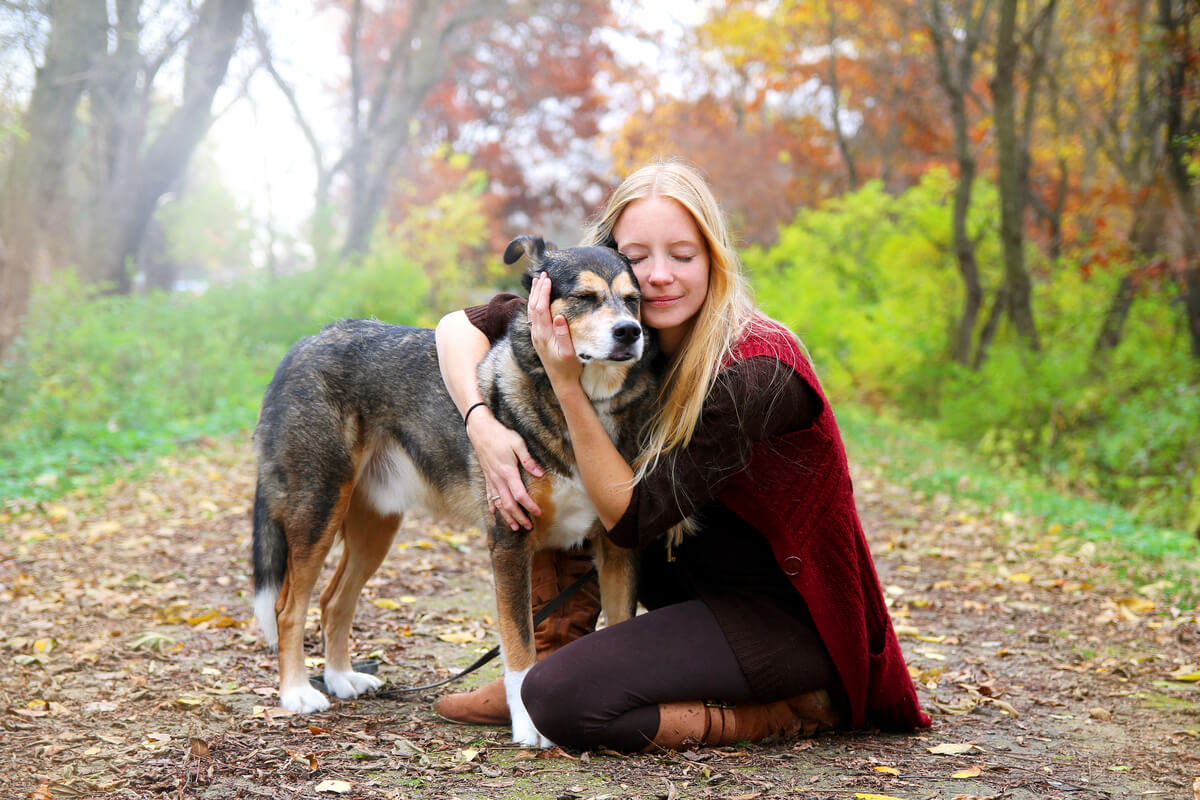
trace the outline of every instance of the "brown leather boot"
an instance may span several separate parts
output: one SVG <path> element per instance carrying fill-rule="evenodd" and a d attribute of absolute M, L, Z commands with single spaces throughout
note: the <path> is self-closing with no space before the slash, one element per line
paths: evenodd
<path fill-rule="evenodd" d="M 792 736 L 810 737 L 819 732 L 835 729 L 840 723 L 840 715 L 826 690 L 816 691 L 770 703 L 741 705 L 734 707 L 710 705 L 700 701 L 691 701 L 659 705 L 660 719 L 659 729 L 646 751 L 659 748 L 681 749 L 691 745 L 721 746 L 743 741 L 756 742 L 772 737 L 781 738 Z"/>
<path fill-rule="evenodd" d="M 534 636 L 538 660 L 570 642 L 594 630 L 601 608 L 597 581 L 589 581 L 536 627 Z M 504 726 L 511 723 L 502 676 L 472 691 L 444 695 L 434 703 L 433 710 L 440 717 L 455 723 Z M 531 567 L 531 590 L 534 614 L 593 566 L 592 549 L 588 546 L 582 549 L 570 551 L 542 551 L 535 554 Z"/>

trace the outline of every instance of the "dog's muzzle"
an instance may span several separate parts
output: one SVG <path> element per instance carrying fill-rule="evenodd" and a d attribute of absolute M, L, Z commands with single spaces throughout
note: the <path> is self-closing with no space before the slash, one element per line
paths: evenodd
<path fill-rule="evenodd" d="M 637 322 L 630 320 L 624 320 L 613 326 L 612 333 L 614 345 L 609 357 L 613 361 L 625 361 L 640 358 L 642 351 L 642 328 Z"/>

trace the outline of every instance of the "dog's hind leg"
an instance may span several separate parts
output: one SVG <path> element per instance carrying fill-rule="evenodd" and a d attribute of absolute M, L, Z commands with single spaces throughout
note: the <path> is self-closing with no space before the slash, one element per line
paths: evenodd
<path fill-rule="evenodd" d="M 636 551 L 616 546 L 602 533 L 592 539 L 594 556 L 596 562 L 602 606 L 605 614 L 606 625 L 610 626 L 631 618 L 635 614 L 637 599 L 637 558 Z"/>
<path fill-rule="evenodd" d="M 349 634 L 359 595 L 366 582 L 376 571 L 387 555 L 402 518 L 399 514 L 382 515 L 371 508 L 361 492 L 355 492 L 343 522 L 342 532 L 344 546 L 338 568 L 320 597 L 321 616 L 325 645 L 325 664 L 324 681 L 331 693 L 340 698 L 356 697 L 364 692 L 380 688 L 382 682 L 374 676 L 353 671 L 349 653 Z"/>
<path fill-rule="evenodd" d="M 525 676 L 536 661 L 531 604 L 532 534 L 513 532 L 503 527 L 494 527 L 489 538 L 496 594 L 502 653 L 505 670 L 504 682 L 506 698 L 512 722 L 513 741 L 526 746 L 549 747 L 554 745 L 538 732 L 521 699 L 521 689 Z"/>
<path fill-rule="evenodd" d="M 304 661 L 304 634 L 307 612 L 312 592 L 339 529 L 349 501 L 349 484 L 342 490 L 329 515 L 327 523 L 315 541 L 297 546 L 294 541 L 288 552 L 288 563 L 281 592 L 276 606 L 279 636 L 280 703 L 283 708 L 300 713 L 309 713 L 323 711 L 329 708 L 328 698 L 309 683 Z"/>

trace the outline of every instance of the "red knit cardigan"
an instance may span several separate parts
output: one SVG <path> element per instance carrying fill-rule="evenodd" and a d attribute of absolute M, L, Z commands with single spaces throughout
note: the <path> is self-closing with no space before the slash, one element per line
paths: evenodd
<path fill-rule="evenodd" d="M 920 706 L 884 601 L 881 588 L 854 501 L 847 460 L 836 421 L 812 367 L 793 336 L 778 323 L 761 318 L 736 346 L 732 362 L 756 356 L 772 356 L 790 367 L 816 391 L 824 407 L 811 427 L 754 443 L 749 464 L 723 486 L 717 498 L 768 538 L 776 559 L 806 603 L 848 694 L 853 728 L 870 723 L 889 730 L 927 727 L 932 723 Z"/>

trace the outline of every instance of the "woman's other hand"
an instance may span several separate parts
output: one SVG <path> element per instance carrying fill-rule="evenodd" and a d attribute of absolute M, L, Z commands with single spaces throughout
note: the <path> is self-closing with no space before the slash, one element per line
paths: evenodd
<path fill-rule="evenodd" d="M 529 494 L 522 478 L 521 467 L 536 477 L 542 477 L 543 471 L 539 464 L 531 457 L 521 436 L 497 420 L 488 409 L 481 407 L 472 414 L 467 423 L 467 433 L 477 456 L 484 477 L 489 506 L 499 513 L 504 521 L 511 529 L 532 528 L 532 517 L 541 515 L 541 509 Z"/>

